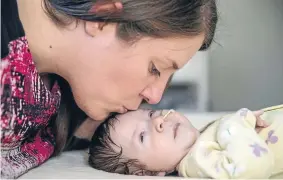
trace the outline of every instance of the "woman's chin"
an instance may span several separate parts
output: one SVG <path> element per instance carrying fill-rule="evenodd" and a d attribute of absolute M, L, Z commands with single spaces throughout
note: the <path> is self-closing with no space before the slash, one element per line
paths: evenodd
<path fill-rule="evenodd" d="M 90 117 L 94 120 L 98 121 L 102 121 L 106 119 L 110 114 L 111 113 L 109 113 L 105 111 L 103 112 L 99 112 L 101 113 L 96 112 L 91 115 L 88 116 Z"/>

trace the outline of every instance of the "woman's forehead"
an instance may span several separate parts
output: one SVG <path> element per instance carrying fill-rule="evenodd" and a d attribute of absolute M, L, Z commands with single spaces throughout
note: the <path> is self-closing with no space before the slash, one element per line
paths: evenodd
<path fill-rule="evenodd" d="M 200 48 L 203 43 L 204 39 L 204 34 L 188 37 L 177 37 L 163 38 L 155 39 L 157 38 L 152 38 L 141 40 L 138 44 L 143 47 L 147 47 L 147 54 L 151 54 L 156 56 L 163 61 L 165 59 L 174 60 L 178 65 L 180 67 L 184 66 L 184 65 Z"/>

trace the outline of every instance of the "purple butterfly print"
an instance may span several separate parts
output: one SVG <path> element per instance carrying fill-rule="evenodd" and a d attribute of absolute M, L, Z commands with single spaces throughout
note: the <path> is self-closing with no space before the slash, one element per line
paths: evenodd
<path fill-rule="evenodd" d="M 214 165 L 214 167 L 217 173 L 221 172 L 220 171 L 219 166 L 217 163 Z"/>
<path fill-rule="evenodd" d="M 256 157 L 261 157 L 261 153 L 266 153 L 269 151 L 267 149 L 260 146 L 260 145 L 256 143 L 252 145 L 249 146 L 253 148 L 253 152 Z"/>
<path fill-rule="evenodd" d="M 278 139 L 278 137 L 274 135 L 272 134 L 274 134 L 274 130 L 270 130 L 268 133 L 268 136 L 265 142 L 268 144 L 269 143 L 273 144 L 277 143 Z"/>

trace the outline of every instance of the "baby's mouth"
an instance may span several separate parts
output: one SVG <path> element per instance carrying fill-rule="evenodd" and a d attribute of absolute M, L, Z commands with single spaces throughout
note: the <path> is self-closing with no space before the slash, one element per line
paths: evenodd
<path fill-rule="evenodd" d="M 176 138 L 180 124 L 181 123 L 176 123 L 176 125 L 175 125 L 173 130 L 174 136 L 174 140 Z"/>

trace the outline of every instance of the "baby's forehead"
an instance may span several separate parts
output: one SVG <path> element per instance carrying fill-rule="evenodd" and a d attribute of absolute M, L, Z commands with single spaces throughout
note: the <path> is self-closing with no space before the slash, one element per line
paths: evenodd
<path fill-rule="evenodd" d="M 117 117 L 117 118 L 110 127 L 110 136 L 113 142 L 120 147 L 124 147 L 123 148 L 127 147 L 131 144 L 133 137 L 138 125 L 138 122 L 136 121 L 126 121 L 123 119 Z"/>
<path fill-rule="evenodd" d="M 117 115 L 115 122 L 113 124 L 113 128 L 114 130 L 119 131 L 121 129 L 126 129 L 135 127 L 140 121 L 144 121 L 142 120 L 145 119 L 140 116 L 136 114 L 122 114 L 118 116 Z"/>
<path fill-rule="evenodd" d="M 136 111 L 131 111 L 127 113 L 118 115 L 114 118 L 116 118 L 112 124 L 111 128 L 110 129 L 110 133 L 114 135 L 113 136 L 117 135 L 121 136 L 122 135 L 127 135 L 129 136 L 134 133 L 134 132 L 139 126 L 139 124 L 149 120 L 148 113 L 148 111 L 146 110 L 138 110 Z"/>
<path fill-rule="evenodd" d="M 122 123 L 126 123 L 130 122 L 134 123 L 138 123 L 142 121 L 148 120 L 149 118 L 149 116 L 148 115 L 150 110 L 139 109 L 139 110 L 127 112 L 128 113 L 118 115 L 116 118 Z"/>

